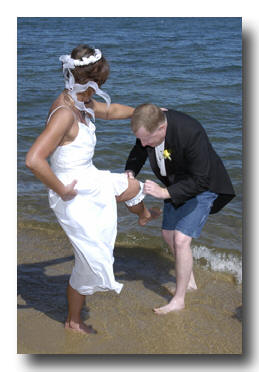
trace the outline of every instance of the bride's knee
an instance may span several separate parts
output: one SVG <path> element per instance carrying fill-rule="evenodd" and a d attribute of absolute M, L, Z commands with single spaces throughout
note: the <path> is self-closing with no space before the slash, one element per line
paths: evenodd
<path fill-rule="evenodd" d="M 139 181 L 135 179 L 132 179 L 128 178 L 128 188 L 121 194 L 117 196 L 116 197 L 117 202 L 124 202 L 129 200 L 135 197 L 139 192 L 140 188 Z"/>

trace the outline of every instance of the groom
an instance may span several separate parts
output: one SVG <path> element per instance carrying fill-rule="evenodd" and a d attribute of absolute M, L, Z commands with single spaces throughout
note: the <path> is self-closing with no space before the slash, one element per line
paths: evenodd
<path fill-rule="evenodd" d="M 164 201 L 162 232 L 163 238 L 170 247 L 175 257 L 176 275 L 176 289 L 173 299 L 165 306 L 153 310 L 158 314 L 165 314 L 171 311 L 183 309 L 186 290 L 193 290 L 197 289 L 192 269 L 193 262 L 191 247 L 191 238 L 198 238 L 209 215 L 217 212 L 235 196 L 231 181 L 221 160 L 212 147 L 205 131 L 199 122 L 186 114 L 173 110 L 163 111 L 154 104 L 144 104 L 137 107 L 131 119 L 132 130 L 138 140 L 129 155 L 125 168 L 131 178 L 138 175 L 148 156 L 153 172 L 162 183 L 164 187 L 150 180 L 145 181 L 144 192 Z"/>

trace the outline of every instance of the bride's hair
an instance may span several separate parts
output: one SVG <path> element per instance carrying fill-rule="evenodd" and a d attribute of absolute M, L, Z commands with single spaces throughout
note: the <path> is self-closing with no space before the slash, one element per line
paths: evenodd
<path fill-rule="evenodd" d="M 93 81 L 97 83 L 99 87 L 104 84 L 108 77 L 110 72 L 109 65 L 103 55 L 102 55 L 101 59 L 94 63 L 87 65 L 81 66 L 77 66 L 71 71 L 75 79 L 75 82 L 79 84 L 85 84 L 89 81 Z M 71 58 L 79 60 L 82 60 L 83 57 L 89 57 L 95 54 L 95 50 L 87 45 L 85 44 L 81 44 L 72 50 L 71 54 Z"/>

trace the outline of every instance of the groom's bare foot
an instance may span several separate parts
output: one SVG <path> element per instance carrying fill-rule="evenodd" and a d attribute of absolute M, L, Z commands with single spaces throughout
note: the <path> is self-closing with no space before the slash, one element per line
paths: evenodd
<path fill-rule="evenodd" d="M 166 305 L 159 308 L 154 308 L 153 310 L 156 314 L 160 315 L 164 315 L 170 312 L 176 311 L 180 311 L 180 310 L 184 309 L 185 306 L 184 301 L 175 299 L 173 298 L 170 302 L 170 303 Z"/>
<path fill-rule="evenodd" d="M 82 322 L 78 323 L 77 323 L 70 321 L 66 321 L 65 325 L 65 329 L 71 330 L 77 332 L 85 334 L 95 334 L 98 332 L 90 325 L 88 326 Z"/>
<path fill-rule="evenodd" d="M 159 217 L 160 217 L 161 213 L 162 213 L 160 208 L 156 207 L 153 207 L 149 209 L 145 208 L 145 210 L 142 216 L 139 217 L 139 225 L 143 226 L 147 224 L 150 221 Z"/>

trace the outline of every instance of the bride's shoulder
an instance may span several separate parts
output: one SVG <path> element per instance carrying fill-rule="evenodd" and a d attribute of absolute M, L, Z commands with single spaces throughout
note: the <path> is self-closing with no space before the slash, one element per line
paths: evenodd
<path fill-rule="evenodd" d="M 53 116 L 57 117 L 58 116 L 67 117 L 68 120 L 72 120 L 73 121 L 76 119 L 75 116 L 73 109 L 66 100 L 63 94 L 61 93 L 53 102 L 50 107 L 47 117 L 47 123 L 45 124 L 49 124 L 48 123 L 52 117 Z"/>

